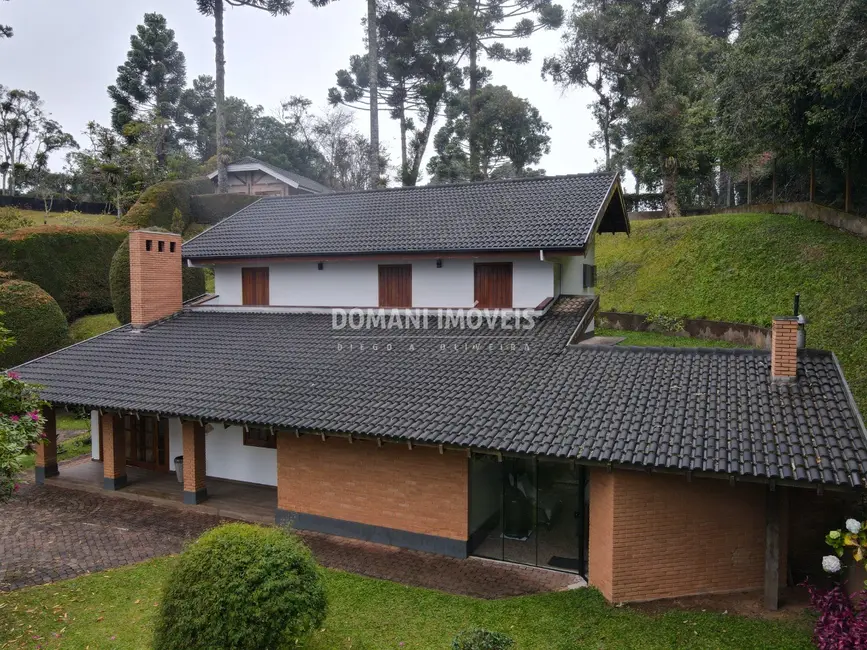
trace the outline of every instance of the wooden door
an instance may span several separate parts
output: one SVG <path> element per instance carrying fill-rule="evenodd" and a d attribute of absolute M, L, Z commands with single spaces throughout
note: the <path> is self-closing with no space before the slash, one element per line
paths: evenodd
<path fill-rule="evenodd" d="M 512 263 L 475 263 L 475 295 L 476 307 L 480 309 L 512 308 L 513 298 Z"/>
<path fill-rule="evenodd" d="M 122 420 L 124 429 L 126 449 L 126 460 L 127 464 L 151 470 L 165 472 L 169 471 L 168 444 L 169 439 L 168 428 L 168 420 L 149 416 L 136 417 L 131 415 L 125 415 Z"/>
<path fill-rule="evenodd" d="M 254 268 L 242 268 L 242 305 L 253 305 L 266 306 L 270 304 L 269 271 L 269 267 L 258 267 Z"/>
<path fill-rule="evenodd" d="M 379 265 L 379 306 L 385 308 L 412 308 L 412 267 L 409 263 L 405 265 Z"/>

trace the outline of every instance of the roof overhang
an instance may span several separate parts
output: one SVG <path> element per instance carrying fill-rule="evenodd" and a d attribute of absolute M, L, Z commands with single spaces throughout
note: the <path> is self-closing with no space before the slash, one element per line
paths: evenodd
<path fill-rule="evenodd" d="M 540 259 L 544 259 L 548 256 L 579 256 L 585 254 L 585 248 L 544 248 L 500 250 L 434 251 L 379 252 L 359 254 L 331 254 L 327 253 L 287 256 L 225 257 L 183 257 L 191 264 L 199 266 L 207 266 L 223 264 L 239 264 L 260 262 L 279 263 L 306 262 L 342 262 L 361 261 L 394 262 L 433 259 Z"/>
<path fill-rule="evenodd" d="M 626 208 L 619 173 L 614 178 L 607 194 L 602 203 L 598 212 L 591 232 L 615 233 L 620 232 L 630 235 L 630 224 Z"/>
<path fill-rule="evenodd" d="M 259 171 L 277 179 L 295 189 L 307 189 L 301 187 L 299 183 L 282 174 L 276 172 L 263 165 L 254 163 L 244 163 L 240 164 L 229 164 L 226 170 L 230 173 L 250 171 Z M 214 171 L 207 176 L 212 180 L 217 177 L 219 171 Z"/>

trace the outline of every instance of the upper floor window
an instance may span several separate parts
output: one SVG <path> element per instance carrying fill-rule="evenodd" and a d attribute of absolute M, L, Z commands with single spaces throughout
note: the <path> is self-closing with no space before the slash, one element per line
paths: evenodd
<path fill-rule="evenodd" d="M 475 280 L 475 297 L 476 307 L 480 309 L 512 308 L 513 302 L 513 291 L 512 262 L 504 263 L 476 263 L 474 268 Z"/>
<path fill-rule="evenodd" d="M 242 305 L 264 305 L 266 306 L 270 304 L 269 267 L 256 267 L 254 268 L 242 268 Z"/>
<path fill-rule="evenodd" d="M 386 308 L 412 308 L 412 265 L 407 263 L 402 265 L 379 265 L 379 307 Z"/>

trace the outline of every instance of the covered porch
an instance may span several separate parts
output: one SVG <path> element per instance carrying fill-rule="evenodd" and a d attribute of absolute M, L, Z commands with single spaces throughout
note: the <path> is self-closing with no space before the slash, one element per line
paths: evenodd
<path fill-rule="evenodd" d="M 208 478 L 208 499 L 197 505 L 185 504 L 183 497 L 183 485 L 178 482 L 174 473 L 156 472 L 133 466 L 126 466 L 127 483 L 123 489 L 113 491 L 113 495 L 123 498 L 147 501 L 161 505 L 169 505 L 227 518 L 260 523 L 273 523 L 277 504 L 277 488 L 268 486 L 247 484 L 222 479 Z M 58 475 L 46 479 L 45 484 L 59 487 L 103 494 L 104 471 L 102 462 L 86 459 L 74 463 L 64 464 Z"/>

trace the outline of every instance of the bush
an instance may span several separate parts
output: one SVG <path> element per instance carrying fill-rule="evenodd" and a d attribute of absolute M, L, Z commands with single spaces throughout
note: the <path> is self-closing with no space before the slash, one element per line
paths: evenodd
<path fill-rule="evenodd" d="M 155 650 L 232 648 L 238 650 L 293 647 L 323 623 L 326 612 L 326 596 L 319 571 L 309 551 L 296 536 L 282 529 L 236 523 L 224 525 L 206 532 L 182 553 L 164 588 L 154 639 Z"/>
<path fill-rule="evenodd" d="M 191 221 L 198 224 L 213 225 L 228 217 L 260 199 L 262 197 L 251 196 L 243 194 L 215 194 L 211 193 L 191 197 L 190 205 L 191 209 Z"/>
<path fill-rule="evenodd" d="M 127 231 L 113 227 L 87 227 L 41 226 L 0 234 L 0 269 L 9 272 L 19 279 L 35 283 L 51 295 L 69 320 L 91 313 L 104 313 L 111 310 L 112 304 L 109 283 L 109 273 L 112 257 L 127 235 Z"/>
<path fill-rule="evenodd" d="M 56 350 L 67 345 L 69 341 L 67 321 L 57 302 L 49 294 L 34 283 L 18 280 L 12 280 L 0 283 L 0 312 L 3 312 L 3 325 L 9 329 L 16 343 L 0 353 L 0 368 L 11 367 Z"/>
<path fill-rule="evenodd" d="M 453 641 L 452 646 L 453 650 L 509 650 L 515 646 L 514 640 L 502 633 L 476 628 L 478 629 L 465 630 L 458 634 Z"/>
<path fill-rule="evenodd" d="M 21 211 L 14 207 L 2 207 L 0 210 L 0 231 L 9 231 L 21 228 L 30 227 L 34 225 L 33 221 L 25 216 Z"/>
<path fill-rule="evenodd" d="M 129 240 L 128 236 L 118 248 L 111 261 L 109 277 L 111 301 L 112 308 L 118 320 L 122 325 L 130 322 L 131 318 L 129 256 Z M 206 292 L 205 269 L 182 266 L 183 299 L 188 300 L 201 295 Z M 151 230 L 166 232 L 165 229 L 151 228 Z"/>
<path fill-rule="evenodd" d="M 841 586 L 837 585 L 828 590 L 822 590 L 807 584 L 810 596 L 811 606 L 820 612 L 814 628 L 813 642 L 818 650 L 839 650 L 845 648 L 867 648 L 867 590 L 856 594 L 854 603 Z"/>
<path fill-rule="evenodd" d="M 152 186 L 145 190 L 138 200 L 121 220 L 121 224 L 134 228 L 160 227 L 167 230 L 171 228 L 175 210 L 179 210 L 188 224 L 191 216 L 190 197 L 195 194 L 214 192 L 211 180 L 202 179 L 192 181 L 166 181 Z"/>

